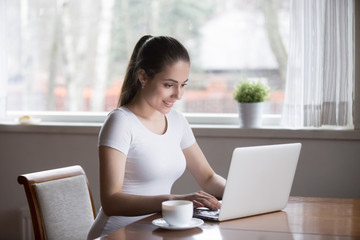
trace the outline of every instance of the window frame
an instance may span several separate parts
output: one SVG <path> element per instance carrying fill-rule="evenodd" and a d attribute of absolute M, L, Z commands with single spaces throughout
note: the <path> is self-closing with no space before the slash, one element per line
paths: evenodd
<path fill-rule="evenodd" d="M 67 125 L 70 123 L 81 123 L 85 124 L 102 123 L 107 115 L 107 112 L 40 112 L 14 111 L 6 111 L 5 119 L 0 122 L 1 124 L 16 123 L 16 119 L 23 115 L 30 115 L 36 118 L 40 118 L 44 122 L 50 122 L 59 125 Z M 184 113 L 190 124 L 196 126 L 202 126 L 212 125 L 220 127 L 232 127 L 237 124 L 237 114 L 211 114 L 189 113 Z M 354 93 L 353 112 L 354 130 L 360 130 L 360 68 L 354 67 Z M 355 66 L 359 65 L 360 61 L 360 30 L 358 30 L 360 25 L 360 1 L 354 1 L 354 56 Z M 281 128 L 280 124 L 281 114 L 275 114 L 273 115 L 264 115 L 263 122 L 263 128 Z M 336 129 L 336 127 L 332 127 L 329 129 Z"/>
<path fill-rule="evenodd" d="M 360 66 L 360 2 L 358 1 L 354 1 L 354 86 L 353 90 L 354 92 L 353 113 L 354 129 L 356 130 L 360 130 L 360 68 L 355 66 Z"/>

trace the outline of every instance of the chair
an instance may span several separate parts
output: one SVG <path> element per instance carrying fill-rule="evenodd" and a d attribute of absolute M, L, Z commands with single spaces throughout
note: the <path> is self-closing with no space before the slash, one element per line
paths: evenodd
<path fill-rule="evenodd" d="M 25 191 L 31 214 L 35 238 L 36 239 L 86 239 L 89 230 L 96 216 L 93 200 L 86 175 L 81 166 L 72 166 L 68 167 L 25 174 L 18 176 L 18 183 L 24 186 Z"/>

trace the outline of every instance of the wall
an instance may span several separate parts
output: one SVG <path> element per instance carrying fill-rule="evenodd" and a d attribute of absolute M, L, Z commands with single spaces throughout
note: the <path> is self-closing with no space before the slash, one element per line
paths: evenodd
<path fill-rule="evenodd" d="M 360 166 L 360 133 L 355 131 L 344 132 L 334 131 L 314 131 L 252 130 L 195 128 L 194 132 L 200 145 L 212 166 L 221 175 L 226 176 L 233 148 L 239 146 L 245 146 L 271 144 L 290 142 L 302 142 L 303 146 L 292 190 L 292 195 L 305 196 L 335 197 L 345 197 L 360 198 L 360 176 L 359 172 Z M 23 187 L 18 184 L 16 179 L 19 174 L 77 164 L 82 165 L 89 179 L 97 210 L 99 206 L 99 189 L 98 178 L 97 141 L 98 126 L 69 126 L 65 127 L 43 126 L 32 126 L 0 125 L 0 188 L 2 193 L 0 200 L 0 239 L 21 239 L 21 229 L 19 208 L 28 206 Z M 174 186 L 173 191 L 177 193 L 184 193 L 198 190 L 197 186 L 192 177 L 187 172 Z"/>

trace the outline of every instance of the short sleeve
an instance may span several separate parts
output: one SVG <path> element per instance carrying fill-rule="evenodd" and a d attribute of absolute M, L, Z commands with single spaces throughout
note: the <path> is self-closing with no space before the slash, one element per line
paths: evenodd
<path fill-rule="evenodd" d="M 181 149 L 185 149 L 193 145 L 196 141 L 195 137 L 194 136 L 193 132 L 188 122 L 184 116 L 182 115 L 180 115 L 182 119 L 183 124 L 183 135 L 181 141 Z"/>
<path fill-rule="evenodd" d="M 116 109 L 108 115 L 101 129 L 99 134 L 98 145 L 101 146 L 107 146 L 115 149 L 120 151 L 126 155 L 127 155 L 129 150 L 132 138 L 130 122 L 126 113 L 120 109 Z"/>

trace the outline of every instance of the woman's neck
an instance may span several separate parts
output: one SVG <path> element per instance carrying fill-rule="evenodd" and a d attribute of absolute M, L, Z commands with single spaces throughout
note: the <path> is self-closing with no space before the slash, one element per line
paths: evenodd
<path fill-rule="evenodd" d="M 130 105 L 126 105 L 126 106 L 129 110 L 135 114 L 135 115 L 139 120 L 147 129 L 156 134 L 161 135 L 167 132 L 167 121 L 166 116 L 162 113 L 156 110 L 151 108 L 151 110 L 148 106 L 144 106 L 140 104 L 128 104 Z"/>
<path fill-rule="evenodd" d="M 135 97 L 130 103 L 125 106 L 131 111 L 140 119 L 142 119 L 148 121 L 159 121 L 159 119 L 164 119 L 164 114 L 151 107 L 151 106 L 142 99 L 137 97 Z"/>

